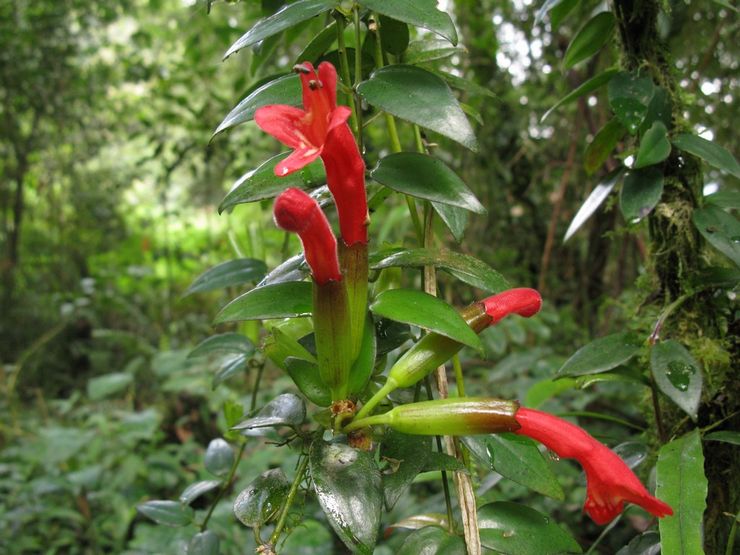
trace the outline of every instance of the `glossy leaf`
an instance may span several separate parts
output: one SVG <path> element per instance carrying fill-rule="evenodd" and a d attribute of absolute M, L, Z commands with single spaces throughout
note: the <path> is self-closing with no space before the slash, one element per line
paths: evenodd
<path fill-rule="evenodd" d="M 254 89 L 231 110 L 214 131 L 213 136 L 242 123 L 252 120 L 257 109 L 266 105 L 279 104 L 298 106 L 302 105 L 301 89 L 300 80 L 296 74 L 287 74 L 279 77 L 263 84 Z"/>
<path fill-rule="evenodd" d="M 639 77 L 626 72 L 619 72 L 610 79 L 608 87 L 609 103 L 616 116 L 633 136 L 638 131 L 648 112 L 648 107 L 654 95 L 655 87 L 650 77 Z"/>
<path fill-rule="evenodd" d="M 268 403 L 253 417 L 247 419 L 231 428 L 237 430 L 249 430 L 267 427 L 273 427 L 288 426 L 293 428 L 297 428 L 304 422 L 306 415 L 306 408 L 302 399 L 295 394 L 285 393 L 278 396 Z"/>
<path fill-rule="evenodd" d="M 620 444 L 614 447 L 613 450 L 625 463 L 630 469 L 634 469 L 642 463 L 648 457 L 648 448 L 646 444 L 636 441 L 629 441 Z"/>
<path fill-rule="evenodd" d="M 543 122 L 553 111 L 562 106 L 573 102 L 579 98 L 596 90 L 605 85 L 610 81 L 612 77 L 618 73 L 618 69 L 608 69 L 586 81 L 561 99 L 544 114 L 540 121 Z"/>
<path fill-rule="evenodd" d="M 295 64 L 303 63 L 307 61 L 317 65 L 320 58 L 333 44 L 337 37 L 337 21 L 332 21 L 308 43 L 300 54 L 294 60 Z"/>
<path fill-rule="evenodd" d="M 132 374 L 124 372 L 115 372 L 92 378 L 87 382 L 87 394 L 91 401 L 98 401 L 121 392 L 128 388 L 133 381 L 134 377 Z"/>
<path fill-rule="evenodd" d="M 189 485 L 182 492 L 179 497 L 179 501 L 184 505 L 190 505 L 195 500 L 201 496 L 219 487 L 223 483 L 219 480 L 202 480 Z"/>
<path fill-rule="evenodd" d="M 223 308 L 216 316 L 215 323 L 245 320 L 287 318 L 311 315 L 312 307 L 312 284 L 307 282 L 283 282 L 254 289 L 238 297 Z"/>
<path fill-rule="evenodd" d="M 212 379 L 211 387 L 214 389 L 222 383 L 232 377 L 240 374 L 247 369 L 248 356 L 244 354 L 238 354 L 225 356 L 219 362 L 219 366 Z"/>
<path fill-rule="evenodd" d="M 609 10 L 598 14 L 589 20 L 577 33 L 569 45 L 564 57 L 563 65 L 565 69 L 569 69 L 578 63 L 592 56 L 597 52 L 610 40 L 615 28 L 616 21 L 614 16 Z"/>
<path fill-rule="evenodd" d="M 257 287 L 292 281 L 301 281 L 308 276 L 310 272 L 303 253 L 302 253 L 289 258 L 269 272 L 257 285 Z"/>
<path fill-rule="evenodd" d="M 381 475 L 370 453 L 339 444 L 328 444 L 321 440 L 317 440 L 312 443 L 309 456 L 311 477 L 318 500 L 331 526 L 350 551 L 366 555 L 371 554 L 375 545 L 380 521 L 382 502 Z"/>
<path fill-rule="evenodd" d="M 711 141 L 702 138 L 692 134 L 681 134 L 673 138 L 672 143 L 678 148 L 701 158 L 709 164 L 714 167 L 727 172 L 736 177 L 740 178 L 740 165 L 733 155 L 724 148 Z"/>
<path fill-rule="evenodd" d="M 561 2 L 561 0 L 544 0 L 539 8 L 536 13 L 533 25 L 536 26 L 540 24 L 544 19 L 547 14 L 553 7 Z"/>
<path fill-rule="evenodd" d="M 328 407 L 331 403 L 331 393 L 322 380 L 318 366 L 315 362 L 312 362 L 293 357 L 289 357 L 285 359 L 284 364 L 286 370 L 293 381 L 302 393 L 313 403 L 322 407 Z"/>
<path fill-rule="evenodd" d="M 236 181 L 230 191 L 223 200 L 218 209 L 220 213 L 239 204 L 254 202 L 275 197 L 288 188 L 293 187 L 305 190 L 315 188 L 325 184 L 326 180 L 324 166 L 320 160 L 315 161 L 298 171 L 282 177 L 275 176 L 274 167 L 291 153 L 281 153 L 263 163 L 254 170 L 249 172 Z"/>
<path fill-rule="evenodd" d="M 641 139 L 639 148 L 634 166 L 637 169 L 656 164 L 666 159 L 669 155 L 671 151 L 671 145 L 667 137 L 667 130 L 665 124 L 661 121 L 656 121 L 652 125 L 644 134 Z"/>
<path fill-rule="evenodd" d="M 266 266 L 264 262 L 260 260 L 249 258 L 241 258 L 222 263 L 206 271 L 196 278 L 185 292 L 184 296 L 190 295 L 196 293 L 206 292 L 247 283 L 260 281 L 266 272 Z"/>
<path fill-rule="evenodd" d="M 575 386 L 580 389 L 585 389 L 597 383 L 609 382 L 636 383 L 645 384 L 641 377 L 625 373 L 616 372 L 609 372 L 580 376 L 575 381 Z"/>
<path fill-rule="evenodd" d="M 447 531 L 437 527 L 429 526 L 413 532 L 407 537 L 397 553 L 399 555 L 466 555 L 466 550 L 465 543 L 461 537 L 456 535 L 451 535 Z"/>
<path fill-rule="evenodd" d="M 617 551 L 616 555 L 659 555 L 661 551 L 660 534 L 654 531 L 648 531 L 636 536 L 625 546 L 618 551 Z"/>
<path fill-rule="evenodd" d="M 283 329 L 277 326 L 272 328 L 271 332 L 271 336 L 266 339 L 263 345 L 263 350 L 268 357 L 279 367 L 284 368 L 286 359 L 292 357 L 314 363 L 317 362 L 315 356 L 310 352 L 297 340 Z M 295 319 L 290 322 L 295 322 Z"/>
<path fill-rule="evenodd" d="M 484 96 L 492 98 L 496 98 L 496 94 L 489 89 L 478 84 L 473 81 L 458 76 L 448 72 L 431 67 L 425 67 L 442 78 L 447 82 L 450 87 L 466 92 L 472 96 Z"/>
<path fill-rule="evenodd" d="M 664 180 L 662 169 L 653 167 L 626 172 L 620 195 L 620 207 L 625 220 L 630 223 L 637 223 L 649 214 L 659 202 L 663 192 Z"/>
<path fill-rule="evenodd" d="M 459 243 L 463 237 L 469 221 L 469 214 L 467 210 L 459 207 L 447 204 L 432 202 L 432 205 L 435 211 L 440 217 L 452 234 L 455 240 Z"/>
<path fill-rule="evenodd" d="M 512 555 L 553 555 L 565 553 L 583 553 L 580 547 L 573 537 L 550 518 L 531 508 L 511 502 L 495 502 L 482 507 L 477 511 L 482 545 L 497 552 Z"/>
<path fill-rule="evenodd" d="M 694 224 L 702 235 L 711 245 L 733 261 L 740 268 L 740 222 L 733 216 L 714 205 L 709 204 L 703 208 L 694 211 L 693 218 Z"/>
<path fill-rule="evenodd" d="M 656 85 L 654 89 L 654 93 L 652 98 L 649 103 L 647 113 L 639 131 L 641 135 L 651 128 L 656 122 L 661 122 L 668 130 L 672 125 L 672 103 L 669 95 L 665 89 Z"/>
<path fill-rule="evenodd" d="M 233 511 L 238 520 L 248 527 L 259 527 L 268 522 L 278 513 L 290 489 L 290 484 L 280 467 L 264 472 L 250 483 L 236 498 L 233 505 Z"/>
<path fill-rule="evenodd" d="M 371 316 L 368 314 L 364 328 L 363 338 L 357 358 L 354 363 L 349 375 L 348 388 L 350 395 L 359 394 L 365 389 L 374 370 L 377 350 L 377 344 L 374 324 Z"/>
<path fill-rule="evenodd" d="M 561 23 L 580 2 L 582 0 L 562 0 L 550 9 L 550 15 L 551 27 L 553 30 L 558 29 Z"/>
<path fill-rule="evenodd" d="M 259 21 L 233 44 L 223 56 L 226 58 L 244 48 L 252 45 L 295 25 L 334 8 L 337 4 L 337 0 L 300 0 L 288 4 L 271 16 Z"/>
<path fill-rule="evenodd" d="M 740 446 L 740 432 L 730 431 L 726 431 L 722 431 L 712 432 L 706 435 L 702 438 L 706 441 L 718 441 Z"/>
<path fill-rule="evenodd" d="M 658 456 L 656 482 L 656 496 L 673 507 L 674 515 L 660 519 L 659 527 L 663 554 L 686 554 L 703 553 L 703 515 L 706 508 L 707 482 L 704 472 L 704 458 L 698 429 L 688 434 L 672 441 L 661 448 Z"/>
<path fill-rule="evenodd" d="M 560 500 L 564 500 L 564 492 L 546 460 L 540 452 L 537 444 L 529 438 L 512 433 L 503 433 L 483 437 L 473 436 L 464 437 L 463 442 L 469 446 L 474 446 L 471 450 L 482 462 L 506 478 L 544 495 Z"/>
<path fill-rule="evenodd" d="M 395 0 L 391 2 L 384 0 L 360 0 L 358 3 L 372 11 L 415 26 L 427 29 L 441 36 L 456 45 L 458 40 L 455 27 L 448 13 L 441 11 L 437 9 L 437 0 Z"/>
<path fill-rule="evenodd" d="M 187 546 L 187 555 L 219 555 L 220 545 L 220 540 L 216 533 L 210 530 L 206 530 L 193 536 Z"/>
<path fill-rule="evenodd" d="M 445 249 L 411 249 L 405 250 L 391 249 L 374 253 L 370 257 L 370 265 L 372 269 L 381 269 L 391 267 L 422 267 L 426 265 L 432 265 L 449 273 L 461 281 L 490 293 L 496 293 L 501 292 L 511 287 L 505 278 L 485 263 L 474 257 Z"/>
<path fill-rule="evenodd" d="M 382 292 L 369 307 L 374 314 L 397 321 L 417 326 L 444 336 L 477 349 L 483 349 L 479 338 L 455 309 L 440 299 L 421 291 L 406 289 L 395 289 Z"/>
<path fill-rule="evenodd" d="M 621 168 L 609 174 L 599 183 L 589 195 L 586 200 L 581 206 L 571 222 L 567 230 L 563 240 L 565 242 L 577 232 L 580 228 L 593 214 L 606 199 L 620 179 L 623 175 L 625 169 Z"/>
<path fill-rule="evenodd" d="M 402 152 L 388 155 L 380 160 L 377 165 L 371 172 L 371 177 L 376 181 L 396 191 L 426 200 L 458 206 L 477 213 L 485 214 L 486 210 L 462 180 L 443 162 L 437 158 L 424 154 L 409 152 Z"/>
<path fill-rule="evenodd" d="M 725 209 L 740 209 L 740 191 L 724 190 L 724 189 L 710 195 L 704 197 L 704 202 L 714 204 L 719 207 Z"/>
<path fill-rule="evenodd" d="M 584 168 L 589 175 L 598 170 L 607 159 L 626 132 L 625 128 L 617 118 L 613 118 L 596 134 L 590 144 L 587 146 L 584 157 Z"/>
<path fill-rule="evenodd" d="M 597 339 L 583 347 L 570 357 L 558 371 L 559 375 L 578 376 L 603 372 L 624 364 L 637 354 L 641 347 L 641 343 L 635 334 L 628 332 L 622 332 Z"/>
<path fill-rule="evenodd" d="M 447 58 L 456 54 L 462 54 L 466 52 L 465 48 L 450 45 L 449 41 L 438 39 L 431 40 L 421 40 L 413 41 L 409 44 L 404 56 L 404 62 L 410 64 L 414 65 Z"/>
<path fill-rule="evenodd" d="M 556 396 L 565 391 L 567 391 L 576 387 L 576 380 L 571 378 L 559 378 L 557 379 L 548 379 L 537 382 L 529 388 L 525 397 L 524 405 L 530 408 L 538 408 L 548 400 Z"/>
<path fill-rule="evenodd" d="M 441 513 L 425 513 L 421 514 L 416 514 L 398 521 L 390 526 L 390 528 L 399 528 L 412 530 L 416 530 L 427 527 L 434 526 L 444 529 L 449 529 L 449 524 L 447 518 L 447 516 Z"/>
<path fill-rule="evenodd" d="M 381 447 L 381 455 L 385 460 L 390 461 L 390 468 L 383 473 L 382 478 L 385 504 L 388 510 L 392 509 L 414 479 L 427 466 L 429 457 L 432 452 L 432 443 L 431 438 L 422 436 L 414 436 L 401 433 L 391 429 L 384 437 Z"/>
<path fill-rule="evenodd" d="M 408 48 L 410 36 L 408 24 L 404 22 L 383 15 L 379 15 L 381 39 L 383 50 L 399 57 Z"/>
<path fill-rule="evenodd" d="M 254 353 L 255 347 L 253 343 L 246 337 L 238 333 L 225 333 L 209 337 L 196 346 L 188 355 L 188 358 L 195 358 L 207 356 L 230 354 L 234 353 L 239 354 L 250 355 Z"/>
<path fill-rule="evenodd" d="M 177 501 L 163 500 L 153 500 L 137 505 L 137 511 L 144 515 L 158 524 L 173 527 L 178 527 L 185 526 L 191 523 L 193 516 L 193 510 L 184 506 Z"/>
<path fill-rule="evenodd" d="M 421 68 L 407 65 L 392 65 L 374 71 L 369 79 L 359 84 L 358 92 L 368 103 L 393 115 L 434 131 L 455 141 L 472 150 L 477 150 L 477 142 L 471 126 L 458 102 L 445 82 L 437 75 Z M 394 3 L 383 2 L 390 5 Z"/>
<path fill-rule="evenodd" d="M 703 378 L 700 366 L 686 349 L 678 342 L 674 340 L 669 340 L 658 343 L 651 348 L 651 372 L 659 389 L 691 417 L 696 420 L 702 389 Z"/>
<path fill-rule="evenodd" d="M 229 471 L 234 462 L 236 454 L 232 446 L 220 437 L 211 441 L 208 446 L 204 458 L 204 464 L 206 469 L 212 474 L 218 476 L 225 476 Z"/>

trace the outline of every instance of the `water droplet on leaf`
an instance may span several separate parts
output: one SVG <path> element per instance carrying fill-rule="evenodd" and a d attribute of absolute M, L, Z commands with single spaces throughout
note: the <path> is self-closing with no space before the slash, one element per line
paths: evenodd
<path fill-rule="evenodd" d="M 674 360 L 668 363 L 668 367 L 666 372 L 666 376 L 674 387 L 679 390 L 684 392 L 688 390 L 690 380 L 696 372 L 696 367 L 681 361 Z"/>

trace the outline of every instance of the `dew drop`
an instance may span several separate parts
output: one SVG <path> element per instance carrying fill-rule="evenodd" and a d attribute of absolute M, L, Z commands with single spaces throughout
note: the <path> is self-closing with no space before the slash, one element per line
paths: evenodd
<path fill-rule="evenodd" d="M 696 372 L 696 368 L 693 366 L 684 362 L 675 360 L 668 363 L 668 367 L 666 372 L 666 376 L 674 387 L 680 391 L 684 392 L 688 390 L 690 379 Z"/>

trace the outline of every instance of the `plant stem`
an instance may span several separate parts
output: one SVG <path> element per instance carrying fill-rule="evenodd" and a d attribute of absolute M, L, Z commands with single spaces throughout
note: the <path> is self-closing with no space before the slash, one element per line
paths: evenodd
<path fill-rule="evenodd" d="M 288 495 L 282 508 L 281 513 L 275 528 L 269 540 L 271 545 L 275 546 L 284 527 L 286 522 L 289 510 L 292 505 L 300 484 L 302 481 L 308 465 L 309 460 L 306 454 L 300 461 L 294 480 L 289 491 Z"/>
<path fill-rule="evenodd" d="M 349 71 L 349 65 L 344 36 L 344 18 L 340 15 L 336 15 L 337 27 L 337 39 L 339 55 L 341 77 L 343 82 L 348 88 L 351 87 L 352 82 Z M 355 103 L 354 92 L 351 99 L 351 125 L 357 137 L 359 137 L 359 131 L 357 109 Z"/>

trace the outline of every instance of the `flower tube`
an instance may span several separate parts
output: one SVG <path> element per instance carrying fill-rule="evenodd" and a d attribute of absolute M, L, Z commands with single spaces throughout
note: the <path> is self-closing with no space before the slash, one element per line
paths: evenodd
<path fill-rule="evenodd" d="M 319 371 L 323 382 L 330 388 L 333 402 L 343 400 L 347 395 L 349 373 L 353 360 L 347 292 L 339 267 L 336 239 L 324 214 L 316 201 L 300 189 L 289 188 L 277 198 L 274 208 L 274 219 L 279 228 L 298 234 L 303 246 L 306 260 L 311 270 L 313 281 L 313 301 L 312 314 Z"/>
<path fill-rule="evenodd" d="M 560 457 L 577 459 L 586 473 L 587 493 L 584 510 L 598 525 L 606 524 L 615 518 L 622 511 L 625 501 L 637 504 L 656 517 L 672 516 L 673 510 L 669 505 L 649 494 L 645 487 L 619 456 L 606 446 L 598 441 L 581 428 L 567 421 L 544 412 L 532 409 L 520 408 L 515 415 L 516 420 L 521 427 L 514 433 L 528 436 L 542 443 Z"/>
<path fill-rule="evenodd" d="M 415 384 L 448 360 L 461 349 L 463 345 L 445 336 L 434 333 L 429 333 L 407 351 L 394 365 L 390 370 L 385 384 L 362 408 L 358 414 L 360 418 L 368 415 L 377 404 L 390 393 L 399 387 L 409 387 Z M 514 288 L 472 304 L 461 311 L 461 315 L 475 332 L 479 333 L 489 326 L 497 323 L 510 314 L 515 314 L 525 317 L 531 317 L 541 309 L 542 299 L 536 290 L 528 288 Z"/>

